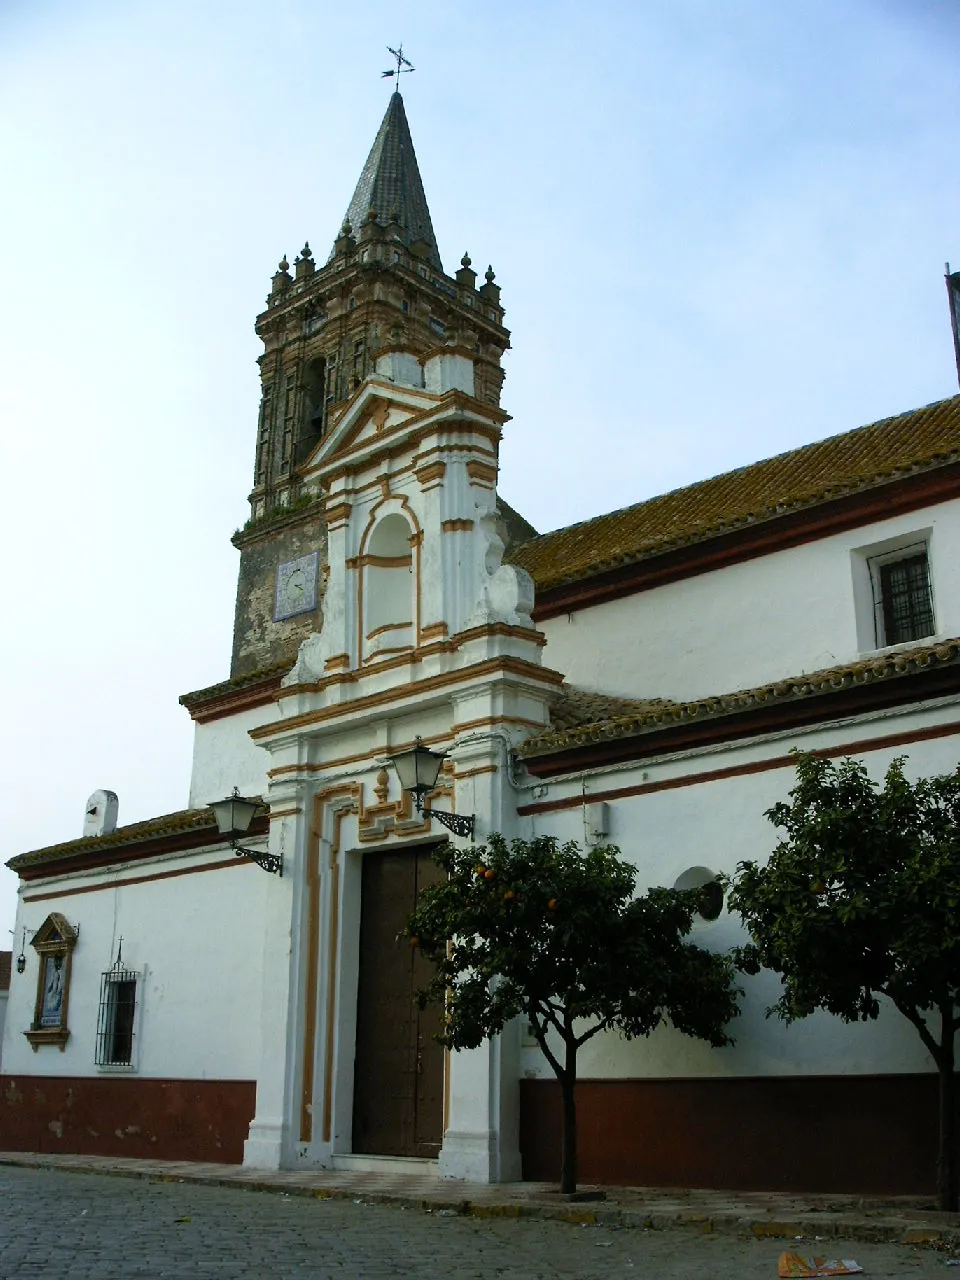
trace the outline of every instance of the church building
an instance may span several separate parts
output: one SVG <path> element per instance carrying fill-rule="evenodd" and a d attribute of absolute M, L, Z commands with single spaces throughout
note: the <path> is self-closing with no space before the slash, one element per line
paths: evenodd
<path fill-rule="evenodd" d="M 113 793 L 92 794 L 81 838 L 11 858 L 20 892 L 0 1073 L 0 1148 L 238 1162 L 257 1168 L 435 1168 L 438 1177 L 488 1182 L 558 1177 L 559 1095 L 550 1067 L 520 1022 L 474 1051 L 447 1053 L 433 1039 L 437 1016 L 414 1005 L 423 963 L 400 935 L 419 888 L 439 874 L 431 856 L 439 842 L 539 836 L 616 844 L 639 869 L 638 884 L 696 887 L 770 852 L 777 836 L 763 814 L 793 786 L 795 749 L 863 758 L 875 776 L 900 754 L 913 775 L 953 770 L 960 750 L 960 397 L 938 402 L 542 536 L 497 495 L 503 353 L 511 343 L 493 270 L 479 278 L 466 254 L 450 275 L 441 259 L 400 93 L 394 93 L 329 254 L 281 261 L 256 326 L 263 348 L 249 518 L 233 540 L 241 558 L 229 677 L 180 698 L 196 727 L 190 793 L 184 810 L 120 827 Z M 763 1015 L 777 994 L 771 974 L 747 979 L 733 1047 L 715 1049 L 666 1027 L 637 1042 L 598 1036 L 582 1050 L 578 1099 L 583 1182 L 906 1193 L 932 1190 L 937 1136 L 937 1075 L 914 1030 L 894 1011 L 856 1027 L 819 1015 L 787 1028 Z M 443 758 L 425 807 L 404 790 L 391 760 L 421 743 Z M 742 936 L 719 899 L 692 939 L 724 951 Z"/>

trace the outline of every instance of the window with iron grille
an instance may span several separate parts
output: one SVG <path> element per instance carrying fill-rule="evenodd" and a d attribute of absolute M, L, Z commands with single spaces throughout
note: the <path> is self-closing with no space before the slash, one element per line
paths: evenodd
<path fill-rule="evenodd" d="M 874 562 L 875 601 L 877 621 L 877 645 L 893 645 L 923 638 L 935 634 L 935 626 L 927 549 L 923 546 L 915 546 L 902 550 L 898 555 L 885 557 Z"/>
<path fill-rule="evenodd" d="M 105 1067 L 116 1066 L 130 1067 L 133 1063 L 138 973 L 122 968 L 119 958 L 117 963 L 102 976 L 96 1047 L 96 1065 Z"/>

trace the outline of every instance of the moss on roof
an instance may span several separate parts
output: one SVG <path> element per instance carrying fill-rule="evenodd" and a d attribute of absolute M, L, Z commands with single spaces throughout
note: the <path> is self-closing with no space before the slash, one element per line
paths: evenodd
<path fill-rule="evenodd" d="M 649 733 L 686 723 L 731 715 L 763 706 L 789 703 L 849 688 L 910 675 L 939 666 L 960 665 L 960 638 L 876 656 L 748 689 L 687 702 L 660 700 L 635 701 L 610 698 L 565 686 L 551 713 L 551 729 L 527 740 L 517 748 L 521 758 L 536 758 L 587 744 Z M 589 720 L 570 713 L 571 706 L 588 714 L 592 708 L 602 713 Z M 626 704 L 626 709 L 616 710 L 616 703 Z M 602 714 L 606 704 L 612 713 Z"/>
<path fill-rule="evenodd" d="M 295 653 L 293 657 L 286 657 L 278 663 L 227 680 L 205 688 L 180 695 L 178 702 L 189 710 L 206 702 L 234 692 L 238 692 L 248 688 L 282 678 L 290 668 L 295 657 Z"/>
<path fill-rule="evenodd" d="M 586 577 L 751 523 L 822 502 L 956 459 L 960 453 L 960 395 L 804 447 L 595 518 L 541 535 L 512 550 L 506 558 L 529 571 L 540 590 Z"/>
<path fill-rule="evenodd" d="M 564 684 L 558 692 L 550 708 L 551 733 L 562 733 L 585 726 L 591 726 L 624 718 L 641 718 L 675 705 L 668 700 L 659 698 L 644 699 L 622 698 L 579 689 Z"/>
<path fill-rule="evenodd" d="M 43 862 L 54 861 L 83 852 L 121 848 L 164 837 L 216 826 L 211 808 L 181 810 L 117 828 L 110 834 L 84 837 L 20 854 L 9 860 L 6 865 L 13 870 Z"/>

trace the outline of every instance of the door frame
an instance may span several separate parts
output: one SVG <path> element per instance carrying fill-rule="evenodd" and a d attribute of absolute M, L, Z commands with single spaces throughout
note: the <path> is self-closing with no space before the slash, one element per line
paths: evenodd
<path fill-rule="evenodd" d="M 353 1155 L 353 1118 L 359 974 L 362 873 L 362 860 L 365 855 L 410 852 L 421 848 L 428 851 L 447 842 L 446 835 L 425 838 L 395 839 L 365 846 L 352 846 L 341 854 L 341 872 L 339 891 L 339 938 L 336 950 L 337 972 L 333 986 L 336 993 L 336 1007 L 332 1014 L 325 1009 L 324 1024 L 328 1032 L 317 1036 L 318 1054 L 328 1033 L 333 1033 L 332 1116 L 329 1150 L 332 1155 Z M 442 1131 L 446 1131 L 449 1105 L 449 1054 L 446 1054 L 443 1074 Z M 314 1106 L 318 1115 L 322 1106 L 323 1073 L 322 1069 L 316 1074 L 317 1088 Z M 328 909 L 323 915 L 329 927 L 330 913 Z M 321 952 L 325 946 L 321 935 Z M 321 994 L 321 1005 L 327 1003 Z"/>

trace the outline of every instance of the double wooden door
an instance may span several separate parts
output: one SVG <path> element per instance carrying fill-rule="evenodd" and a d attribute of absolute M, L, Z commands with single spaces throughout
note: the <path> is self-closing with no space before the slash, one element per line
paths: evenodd
<path fill-rule="evenodd" d="M 414 998 L 415 991 L 426 984 L 433 969 L 401 933 L 420 889 L 441 879 L 443 873 L 432 860 L 427 846 L 398 852 L 364 853 L 362 860 L 362 889 L 353 1122 L 353 1152 L 358 1153 L 435 1158 L 442 1142 L 444 1054 L 434 1037 L 440 1027 L 441 1009 L 435 1005 L 418 1011 Z"/>

